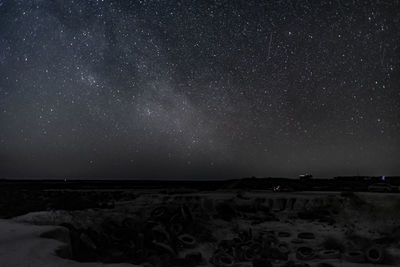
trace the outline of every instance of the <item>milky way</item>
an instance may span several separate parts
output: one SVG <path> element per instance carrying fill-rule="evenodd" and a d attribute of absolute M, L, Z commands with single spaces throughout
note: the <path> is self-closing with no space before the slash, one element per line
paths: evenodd
<path fill-rule="evenodd" d="M 0 176 L 7 177 L 187 178 L 223 178 L 247 176 L 295 176 L 306 171 L 322 177 L 337 175 L 394 175 L 400 173 L 400 47 L 400 1 L 173 1 L 88 1 L 2 0 L 0 4 Z"/>

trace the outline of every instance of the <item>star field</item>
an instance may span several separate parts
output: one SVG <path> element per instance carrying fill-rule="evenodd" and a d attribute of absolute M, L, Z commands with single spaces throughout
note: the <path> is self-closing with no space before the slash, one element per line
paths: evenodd
<path fill-rule="evenodd" d="M 0 176 L 13 177 L 180 178 L 223 178 L 247 176 L 295 176 L 306 171 L 324 177 L 338 175 L 395 175 L 400 173 L 400 47 L 400 5 L 398 1 L 193 1 L 124 1 L 120 0 L 88 1 L 1 0 L 0 5 Z"/>

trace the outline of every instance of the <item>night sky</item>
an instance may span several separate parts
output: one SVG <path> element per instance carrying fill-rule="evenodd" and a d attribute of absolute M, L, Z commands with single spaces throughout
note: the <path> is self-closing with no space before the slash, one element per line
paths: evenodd
<path fill-rule="evenodd" d="M 357 1 L 341 0 L 220 1 L 178 0 L 171 1 L 77 0 L 66 1 L 24 0 L 0 0 L 0 177 L 137 178 L 166 178 L 175 179 L 285 176 L 295 177 L 307 171 L 320 178 L 341 175 L 400 175 L 400 3 L 394 0 Z"/>

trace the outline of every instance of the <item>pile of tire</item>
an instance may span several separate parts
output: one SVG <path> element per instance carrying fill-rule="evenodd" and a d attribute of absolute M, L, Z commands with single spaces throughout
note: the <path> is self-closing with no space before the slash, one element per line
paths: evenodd
<path fill-rule="evenodd" d="M 271 262 L 276 260 L 283 261 L 287 261 L 290 250 L 289 244 L 279 241 L 274 232 L 270 231 L 262 232 L 254 236 L 250 227 L 247 231 L 242 231 L 238 233 L 236 238 L 224 240 L 221 240 L 218 244 L 213 256 L 211 257 L 210 262 L 214 264 L 215 267 L 220 267 L 235 266 L 244 262 L 251 263 L 256 267 L 261 266 L 270 266 Z"/>
<path fill-rule="evenodd" d="M 71 258 L 78 261 L 85 262 L 91 262 L 95 261 L 109 263 L 124 262 L 148 266 L 194 266 L 204 261 L 203 256 L 199 253 L 193 252 L 198 244 L 198 235 L 202 226 L 197 223 L 192 212 L 191 208 L 185 205 L 171 205 L 167 206 L 160 206 L 155 208 L 145 216 L 141 218 L 135 217 L 125 217 L 125 219 L 118 219 L 124 216 L 115 216 L 106 218 L 96 227 L 90 227 L 86 229 L 76 227 L 70 224 L 62 225 L 69 229 L 72 248 Z M 187 255 L 178 257 L 180 251 L 189 250 L 193 251 L 189 254 L 182 253 L 179 255 Z"/>
<path fill-rule="evenodd" d="M 363 250 L 351 250 L 347 251 L 344 255 L 344 259 L 347 261 L 354 263 L 362 263 L 367 262 L 375 264 L 379 264 L 385 261 L 385 251 L 383 247 L 378 245 L 372 245 Z"/>

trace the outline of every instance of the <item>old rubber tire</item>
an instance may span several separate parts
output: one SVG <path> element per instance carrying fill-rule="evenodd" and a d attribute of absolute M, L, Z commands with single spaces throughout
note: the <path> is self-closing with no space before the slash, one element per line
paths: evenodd
<path fill-rule="evenodd" d="M 288 244 L 284 242 L 279 242 L 281 243 L 277 244 L 277 247 L 282 254 L 288 254 L 290 253 L 290 249 Z"/>
<path fill-rule="evenodd" d="M 218 254 L 214 256 L 214 266 L 217 267 L 231 267 L 233 266 L 235 262 L 234 258 L 230 255 L 226 253 L 218 253 Z"/>
<path fill-rule="evenodd" d="M 243 259 L 246 261 L 251 261 L 255 259 L 261 253 L 263 249 L 262 245 L 258 243 L 254 243 L 244 246 L 243 251 Z"/>
<path fill-rule="evenodd" d="M 335 259 L 340 258 L 340 251 L 336 250 L 323 250 L 319 252 L 318 255 L 320 259 Z"/>
<path fill-rule="evenodd" d="M 309 247 L 301 247 L 297 249 L 296 256 L 297 259 L 306 261 L 314 259 L 316 255 L 314 249 L 313 249 Z"/>
<path fill-rule="evenodd" d="M 182 234 L 178 236 L 178 239 L 180 243 L 181 243 L 183 247 L 190 248 L 191 248 L 195 247 L 197 243 L 195 237 L 191 236 L 193 235 L 186 234 Z"/>
<path fill-rule="evenodd" d="M 354 263 L 361 263 L 365 262 L 365 257 L 364 253 L 360 250 L 352 250 L 345 253 L 344 258 L 345 260 Z"/>
<path fill-rule="evenodd" d="M 174 256 L 176 255 L 175 251 L 169 245 L 162 242 L 158 242 L 154 240 L 152 242 L 155 249 L 160 252 L 170 254 L 168 255 Z"/>
<path fill-rule="evenodd" d="M 380 263 L 384 260 L 384 252 L 381 246 L 372 246 L 368 248 L 366 252 L 366 257 L 367 261 L 375 264 Z"/>
<path fill-rule="evenodd" d="M 154 209 L 151 213 L 151 217 L 155 219 L 159 219 L 163 218 L 166 214 L 167 213 L 167 209 L 166 208 L 161 206 L 162 207 L 158 207 Z"/>

